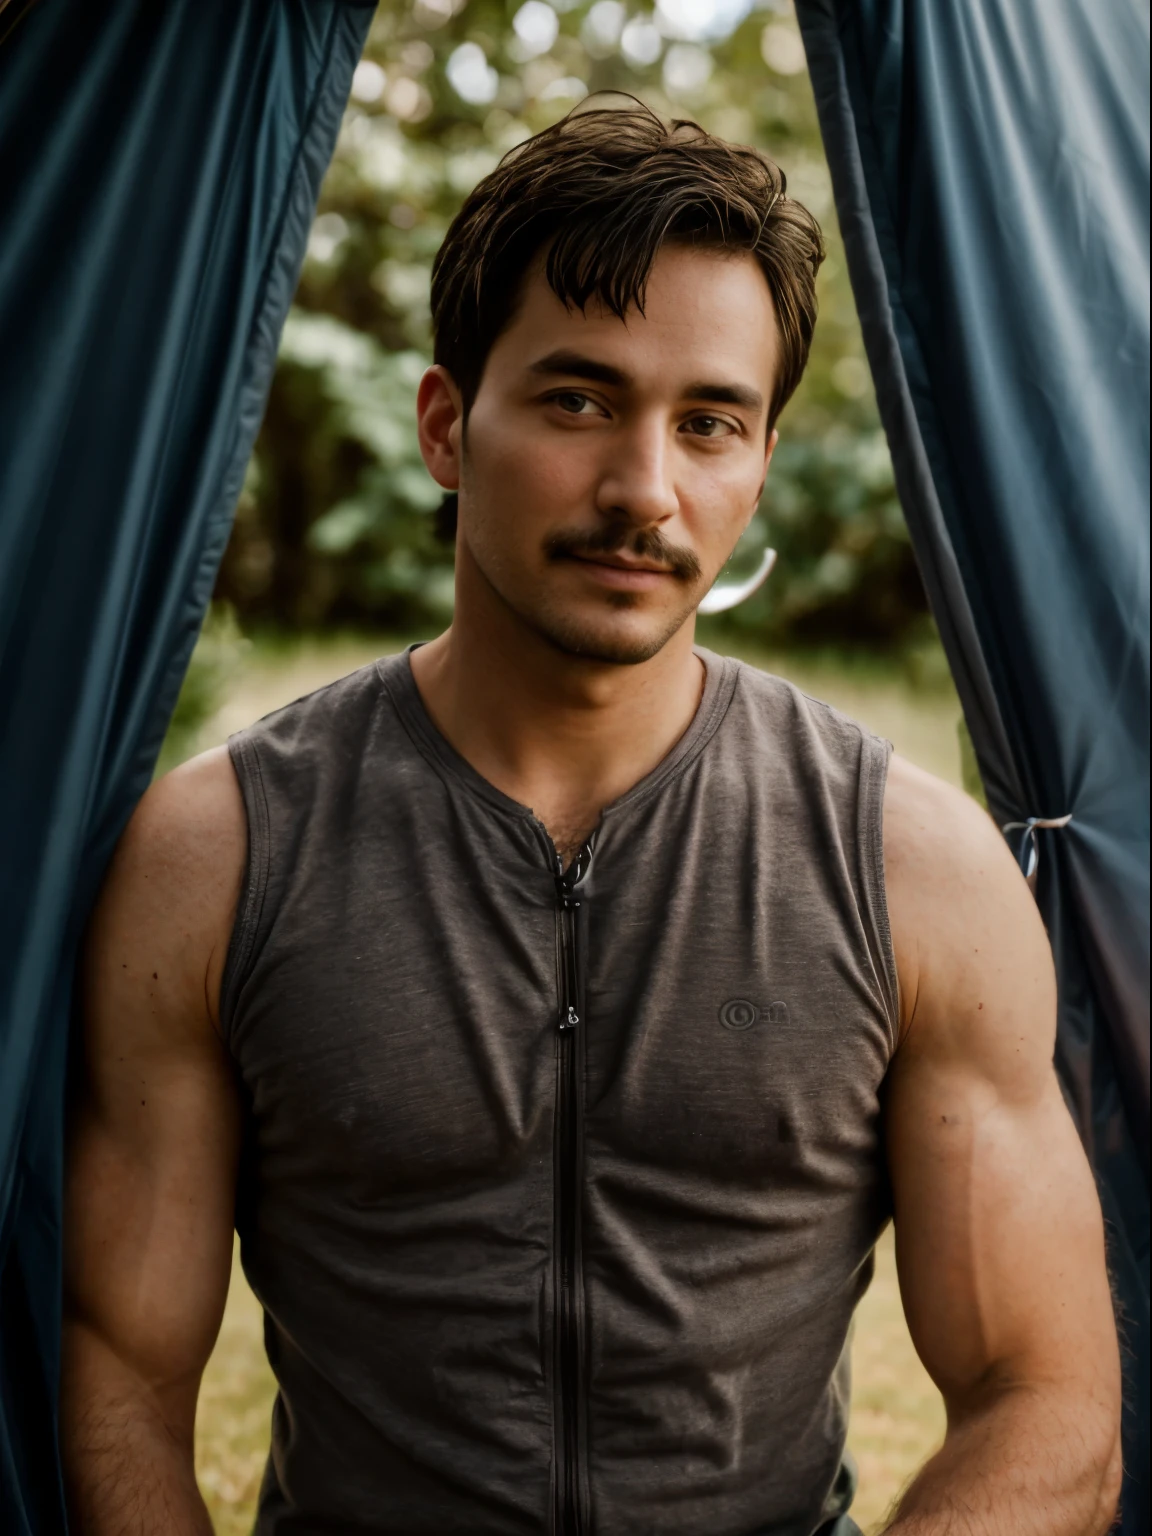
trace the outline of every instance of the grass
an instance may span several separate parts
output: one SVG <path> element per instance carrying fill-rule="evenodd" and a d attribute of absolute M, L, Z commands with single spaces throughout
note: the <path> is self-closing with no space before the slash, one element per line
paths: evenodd
<path fill-rule="evenodd" d="M 201 1384 L 196 1427 L 196 1464 L 198 1479 L 218 1536 L 246 1536 L 250 1532 L 269 1443 L 271 1406 L 275 1392 L 275 1382 L 264 1351 L 261 1307 L 245 1283 L 237 1252 L 234 1257 L 230 1289 L 219 1337 Z"/>
<path fill-rule="evenodd" d="M 868 1534 L 879 1530 L 895 1497 L 944 1436 L 943 1402 L 919 1361 L 906 1328 L 897 1283 L 891 1230 L 879 1243 L 875 1278 L 857 1313 L 853 1345 L 854 1384 L 849 1443 L 860 1469 L 860 1489 L 852 1514 Z M 197 1472 L 218 1536 L 246 1536 L 251 1529 L 267 1449 L 274 1383 L 263 1349 L 261 1312 L 236 1259 L 222 1328 L 203 1380 L 197 1422 Z M 781 674 L 887 737 L 908 759 L 956 784 L 961 782 L 958 702 L 936 658 L 931 655 L 896 665 L 865 656 L 772 656 L 740 645 L 744 658 Z M 403 644 L 394 638 L 339 636 L 254 644 L 235 671 L 218 708 L 184 744 L 187 751 L 205 749 L 264 714 Z M 708 637 L 715 649 L 736 649 L 722 637 Z"/>

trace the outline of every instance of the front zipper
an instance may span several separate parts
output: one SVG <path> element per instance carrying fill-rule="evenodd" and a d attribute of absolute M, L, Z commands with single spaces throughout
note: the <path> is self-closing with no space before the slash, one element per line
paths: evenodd
<path fill-rule="evenodd" d="M 556 1470 L 554 1526 L 557 1536 L 580 1536 L 584 1529 L 582 1486 L 583 1466 L 582 1427 L 584 1404 L 584 1323 L 581 1224 L 583 1169 L 583 1111 L 584 1029 L 580 947 L 582 922 L 580 886 L 587 875 L 593 853 L 590 839 L 566 872 L 558 855 L 554 855 L 559 930 L 558 997 L 558 1074 L 555 1152 L 555 1396 L 557 1464 Z"/>

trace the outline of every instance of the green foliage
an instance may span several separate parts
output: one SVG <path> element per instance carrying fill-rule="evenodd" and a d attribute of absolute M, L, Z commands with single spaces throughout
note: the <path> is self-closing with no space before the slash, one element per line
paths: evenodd
<path fill-rule="evenodd" d="M 286 326 L 280 365 L 314 371 L 340 439 L 359 445 L 368 455 L 353 492 L 321 515 L 307 530 L 309 548 L 326 557 L 352 556 L 344 579 L 366 609 L 411 598 L 448 617 L 452 604 L 452 569 L 446 550 L 435 542 L 430 514 L 439 504 L 442 495 L 426 472 L 419 451 L 411 402 L 427 359 L 415 350 L 387 352 L 370 335 L 358 334 L 330 317 L 297 312 Z"/>
<path fill-rule="evenodd" d="M 402 628 L 441 622 L 451 610 L 450 552 L 435 540 L 433 512 L 440 498 L 419 460 L 414 417 L 414 388 L 430 351 L 428 294 L 431 260 L 461 199 L 507 150 L 570 110 L 586 90 L 629 90 L 666 116 L 691 116 L 724 137 L 765 147 L 787 171 L 789 189 L 823 221 L 830 251 L 820 282 L 821 316 L 808 374 L 786 413 L 764 501 L 736 563 L 769 542 L 779 551 L 778 566 L 764 592 L 735 612 L 730 622 L 770 640 L 899 642 L 922 630 L 925 606 L 872 398 L 798 31 L 786 0 L 661 0 L 655 11 L 632 0 L 530 0 L 519 8 L 492 0 L 419 0 L 378 10 L 325 186 L 272 394 L 218 588 L 247 621 L 305 626 L 357 623 Z"/>

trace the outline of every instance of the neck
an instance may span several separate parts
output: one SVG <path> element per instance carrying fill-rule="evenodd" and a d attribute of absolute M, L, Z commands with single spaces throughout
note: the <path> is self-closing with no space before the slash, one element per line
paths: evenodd
<path fill-rule="evenodd" d="M 550 832 L 559 852 L 569 854 L 592 832 L 604 807 L 618 798 L 659 764 L 692 722 L 702 694 L 704 669 L 693 651 L 694 625 L 690 619 L 652 659 L 635 665 L 614 665 L 565 654 L 529 627 L 488 588 L 487 598 L 468 581 L 458 582 L 455 619 L 444 635 L 413 653 L 411 670 L 426 708 L 439 731 L 479 773 L 502 792 L 530 807 Z"/>

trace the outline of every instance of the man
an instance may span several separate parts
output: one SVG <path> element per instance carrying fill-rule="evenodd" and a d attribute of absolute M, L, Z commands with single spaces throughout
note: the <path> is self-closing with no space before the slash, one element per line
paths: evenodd
<path fill-rule="evenodd" d="M 92 926 L 86 970 L 87 1076 L 71 1157 L 63 1433 L 72 1508 L 80 1532 L 207 1532 L 191 1451 L 198 1381 L 221 1321 L 235 1220 L 280 1387 L 258 1531 L 736 1536 L 850 1533 L 846 1339 L 879 1232 L 894 1209 L 902 1293 L 914 1341 L 949 1407 L 946 1442 L 908 1489 L 889 1528 L 903 1536 L 1085 1536 L 1108 1529 L 1118 1493 L 1118 1364 L 1097 1199 L 1052 1070 L 1054 986 L 1046 939 L 1024 881 L 982 810 L 778 679 L 693 648 L 693 614 L 756 508 L 776 440 L 775 421 L 804 368 L 814 320 L 820 232 L 764 158 L 634 109 L 579 114 L 527 143 L 474 191 L 448 234 L 433 279 L 436 356 L 417 397 L 422 453 L 437 483 L 458 496 L 456 617 L 444 636 L 303 699 L 164 779 L 145 796 L 121 844 Z"/>

